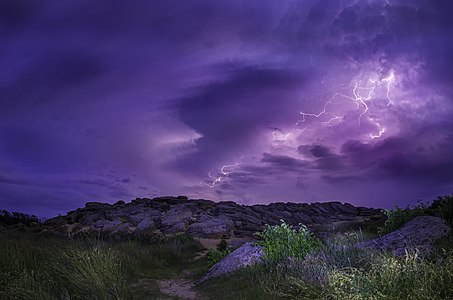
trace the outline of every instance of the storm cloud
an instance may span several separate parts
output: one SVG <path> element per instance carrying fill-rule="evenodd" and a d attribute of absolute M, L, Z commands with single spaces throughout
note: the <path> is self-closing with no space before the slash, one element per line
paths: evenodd
<path fill-rule="evenodd" d="M 360 205 L 386 207 L 411 203 L 420 198 L 428 199 L 453 191 L 453 125 L 450 120 L 453 114 L 452 86 L 453 72 L 453 5 L 446 1 L 373 0 L 221 1 L 194 0 L 175 3 L 154 0 L 129 3 L 118 1 L 41 2 L 4 0 L 0 4 L 0 57 L 3 63 L 0 72 L 0 208 L 49 216 L 77 207 L 88 201 L 114 201 L 169 194 L 185 194 L 191 197 L 252 203 L 283 201 L 304 202 L 338 200 Z"/>

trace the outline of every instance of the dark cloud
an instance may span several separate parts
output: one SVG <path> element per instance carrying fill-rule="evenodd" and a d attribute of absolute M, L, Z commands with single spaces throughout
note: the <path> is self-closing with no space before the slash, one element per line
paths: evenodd
<path fill-rule="evenodd" d="M 33 182 L 26 180 L 22 178 L 11 177 L 10 175 L 6 174 L 0 174 L 0 185 L 4 185 L 8 184 L 9 185 L 21 185 L 23 186 L 28 185 L 32 185 L 33 183 Z"/>
<path fill-rule="evenodd" d="M 188 168 L 200 167 L 200 161 L 209 162 L 221 160 L 226 155 L 231 155 L 240 151 L 245 152 L 252 144 L 256 143 L 256 139 L 271 123 L 284 121 L 287 115 L 297 115 L 291 105 L 295 99 L 290 97 L 291 93 L 303 86 L 305 82 L 304 76 L 289 70 L 262 69 L 254 67 L 246 67 L 231 71 L 226 81 L 210 83 L 202 88 L 196 96 L 180 99 L 180 119 L 203 136 L 196 142 L 197 152 L 185 158 Z M 183 166 L 184 162 L 178 161 L 178 166 Z"/>
<path fill-rule="evenodd" d="M 15 31 L 23 29 L 30 21 L 39 11 L 39 5 L 34 1 L 23 1 L 5 0 L 0 3 L 0 33 L 6 34 L 10 34 Z"/>
<path fill-rule="evenodd" d="M 347 164 L 356 169 L 367 171 L 368 176 L 375 178 L 382 177 L 412 182 L 430 182 L 438 185 L 449 184 L 453 183 L 453 176 L 450 169 L 453 165 L 453 158 L 446 153 L 453 151 L 453 140 L 448 132 L 448 127 L 440 126 L 442 127 L 431 127 L 431 130 L 415 131 L 415 136 L 399 137 L 389 137 L 375 144 L 367 144 L 357 141 L 349 141 L 343 145 L 341 152 L 344 156 Z M 434 131 L 440 136 L 436 140 L 428 138 Z"/>
<path fill-rule="evenodd" d="M 263 158 L 262 156 L 261 162 L 269 164 L 274 167 L 277 167 L 281 169 L 295 171 L 302 171 L 304 167 L 305 168 L 309 167 L 310 165 L 308 162 L 288 156 L 284 155 L 275 155 L 268 153 L 263 153 Z"/>
<path fill-rule="evenodd" d="M 79 87 L 86 85 L 106 72 L 106 67 L 102 64 L 101 59 L 82 53 L 49 53 L 40 60 L 33 66 L 22 74 L 12 83 L 4 87 L 0 87 L 0 97 L 3 99 L 1 115 L 7 115 L 25 109 L 30 106 L 35 106 L 38 108 L 51 102 L 65 102 L 65 99 L 61 99 L 61 92 L 69 92 Z"/>
<path fill-rule="evenodd" d="M 324 145 L 314 144 L 312 145 L 300 145 L 297 149 L 299 153 L 307 156 L 311 156 L 316 158 L 331 157 L 335 155 L 330 148 Z"/>

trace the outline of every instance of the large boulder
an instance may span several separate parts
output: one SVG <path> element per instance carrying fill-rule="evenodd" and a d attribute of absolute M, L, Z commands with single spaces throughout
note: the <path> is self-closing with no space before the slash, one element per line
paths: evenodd
<path fill-rule="evenodd" d="M 229 218 L 224 215 L 215 216 L 203 215 L 197 222 L 190 225 L 188 229 L 188 234 L 196 237 L 200 237 L 221 238 L 222 236 L 229 235 L 231 230 L 233 229 L 235 225 L 233 221 Z"/>
<path fill-rule="evenodd" d="M 364 248 L 382 250 L 390 252 L 397 256 L 401 256 L 405 255 L 406 251 L 412 251 L 417 250 L 421 256 L 428 254 L 433 249 L 435 241 L 447 235 L 451 230 L 447 222 L 441 218 L 429 216 L 419 216 L 408 222 L 399 229 L 374 240 L 360 243 L 356 246 L 360 248 Z"/>
<path fill-rule="evenodd" d="M 200 284 L 208 280 L 220 277 L 231 273 L 245 267 L 255 265 L 263 262 L 263 258 L 265 254 L 261 246 L 256 246 L 252 244 L 254 243 L 247 242 L 217 263 L 200 279 L 195 284 Z"/>

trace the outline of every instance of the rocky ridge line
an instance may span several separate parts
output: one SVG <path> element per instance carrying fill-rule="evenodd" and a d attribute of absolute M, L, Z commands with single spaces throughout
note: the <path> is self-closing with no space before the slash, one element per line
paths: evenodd
<path fill-rule="evenodd" d="M 385 218 L 381 210 L 372 208 L 356 207 L 347 203 L 334 202 L 314 203 L 274 203 L 266 205 L 241 205 L 231 201 L 227 202 L 216 202 L 200 199 L 189 199 L 183 195 L 178 197 L 138 198 L 128 203 L 122 201 L 112 204 L 93 202 L 86 203 L 85 207 L 68 212 L 65 216 L 60 216 L 47 220 L 43 225 L 48 231 L 75 236 L 81 234 L 93 232 L 108 236 L 133 236 L 141 238 L 172 234 L 185 233 L 196 238 L 251 238 L 255 232 L 263 230 L 266 223 L 271 225 L 278 224 L 282 220 L 291 225 L 305 224 L 314 231 L 326 231 L 334 229 L 344 229 L 363 226 L 373 222 L 382 222 Z"/>

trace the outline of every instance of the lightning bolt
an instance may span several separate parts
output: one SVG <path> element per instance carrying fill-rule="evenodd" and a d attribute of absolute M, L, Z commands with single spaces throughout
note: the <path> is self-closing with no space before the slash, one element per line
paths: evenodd
<path fill-rule="evenodd" d="M 391 71 L 388 76 L 381 79 L 375 79 L 369 78 L 363 82 L 363 80 L 357 80 L 350 84 L 351 96 L 340 92 L 335 92 L 330 99 L 324 102 L 323 108 L 317 113 L 312 113 L 300 111 L 301 119 L 296 122 L 296 127 L 300 127 L 301 124 L 307 122 L 308 118 L 317 119 L 326 116 L 331 117 L 326 121 L 320 122 L 321 125 L 328 126 L 334 126 L 340 124 L 344 119 L 345 115 L 340 115 L 329 109 L 333 104 L 350 103 L 354 104 L 356 107 L 356 111 L 361 111 L 357 119 L 359 126 L 363 117 L 368 115 L 368 120 L 379 128 L 379 133 L 377 134 L 370 133 L 369 136 L 373 139 L 381 137 L 386 131 L 384 127 L 372 118 L 370 117 L 371 107 L 376 96 L 376 89 L 379 87 L 384 86 L 385 90 L 385 97 L 387 101 L 386 108 L 393 104 L 393 100 L 390 95 L 392 86 L 396 79 L 395 73 Z M 303 131 L 311 125 L 307 125 L 301 129 L 298 128 L 299 131 Z"/>
<path fill-rule="evenodd" d="M 392 71 L 387 76 L 380 79 L 372 79 L 372 78 L 356 80 L 347 85 L 333 87 L 328 93 L 332 95 L 329 99 L 320 99 L 323 103 L 322 109 L 318 112 L 311 112 L 299 111 L 300 119 L 296 122 L 294 130 L 286 133 L 281 129 L 276 127 L 269 127 L 272 131 L 272 138 L 273 142 L 282 143 L 286 143 L 295 132 L 304 132 L 305 130 L 318 125 L 332 127 L 338 125 L 344 121 L 346 114 L 355 109 L 358 113 L 357 121 L 359 125 L 364 117 L 378 128 L 378 132 L 372 132 L 367 135 L 372 139 L 377 139 L 383 136 L 387 131 L 386 127 L 382 125 L 380 120 L 375 117 L 376 113 L 373 110 L 373 103 L 377 97 L 376 93 L 378 88 L 385 88 L 385 93 L 379 93 L 381 99 L 385 97 L 387 110 L 394 102 L 391 96 L 391 89 L 396 80 L 396 74 Z M 217 169 L 213 169 L 207 174 L 209 179 L 199 183 L 213 189 L 219 183 L 229 176 L 234 168 L 237 168 L 240 164 L 237 162 L 233 164 L 227 164 Z M 352 104 L 352 108 L 342 112 L 338 112 L 335 106 L 340 104 Z M 240 160 L 252 155 L 250 154 L 240 156 Z M 307 121 L 321 119 L 317 122 L 311 124 Z"/>
<path fill-rule="evenodd" d="M 202 182 L 199 184 L 203 184 L 211 188 L 214 188 L 216 184 L 220 182 L 223 178 L 228 177 L 231 172 L 227 170 L 239 166 L 239 164 L 237 161 L 236 163 L 229 165 L 224 165 L 219 169 L 217 171 L 216 176 L 212 175 L 213 171 L 215 170 L 211 170 L 208 174 L 208 177 L 211 178 L 211 181 L 207 183 L 206 182 Z"/>
<path fill-rule="evenodd" d="M 293 132 L 286 133 L 286 134 L 279 128 L 271 128 L 273 129 L 272 134 L 274 141 L 281 142 L 286 142 L 288 138 L 292 133 Z"/>

